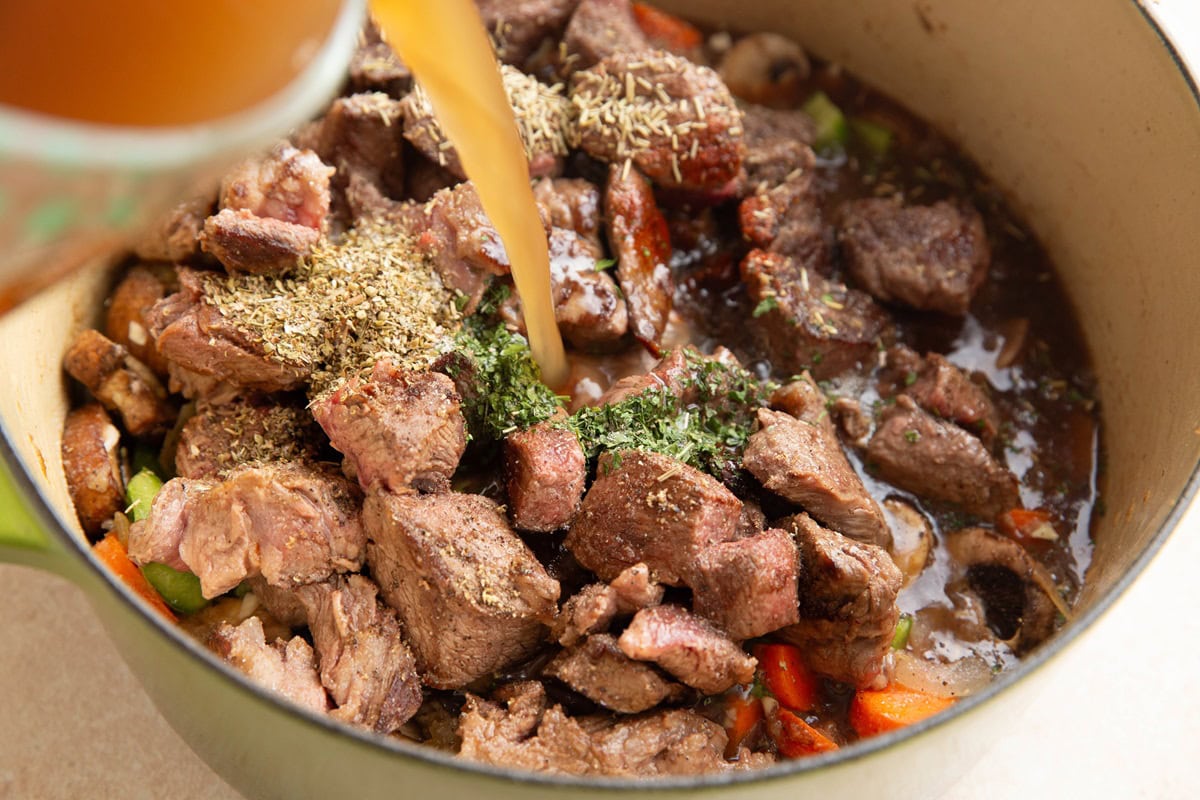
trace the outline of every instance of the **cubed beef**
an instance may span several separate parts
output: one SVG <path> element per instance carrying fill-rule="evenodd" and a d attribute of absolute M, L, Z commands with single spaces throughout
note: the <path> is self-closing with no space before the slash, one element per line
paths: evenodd
<path fill-rule="evenodd" d="M 336 169 L 331 182 L 334 209 L 350 220 L 371 215 L 372 210 L 389 207 L 390 190 L 403 188 L 402 139 L 401 135 L 403 112 L 400 102 L 381 92 L 368 92 L 335 99 L 320 122 L 314 147 L 321 159 Z"/>
<path fill-rule="evenodd" d="M 660 354 L 659 344 L 673 305 L 674 283 L 669 266 L 671 258 L 671 246 L 666 222 L 656 203 L 650 184 L 638 169 L 612 164 L 605 190 L 605 218 L 610 246 L 617 259 L 617 272 L 621 290 L 627 302 L 633 335 L 656 355 Z"/>
<path fill-rule="evenodd" d="M 709 622 L 676 605 L 658 605 L 639 611 L 619 638 L 618 645 L 623 653 L 633 659 L 654 662 L 684 683 L 707 694 L 720 693 L 737 684 L 749 683 L 753 678 L 757 662 Z"/>
<path fill-rule="evenodd" d="M 200 238 L 201 249 L 218 259 L 230 272 L 258 274 L 281 274 L 297 269 L 320 239 L 320 232 L 307 226 L 256 215 L 246 209 L 226 209 L 206 219 Z"/>
<path fill-rule="evenodd" d="M 799 621 L 797 598 L 797 550 L 791 536 L 782 530 L 772 529 L 755 536 L 713 545 L 700 553 L 696 572 L 690 581 L 694 596 L 693 607 L 696 614 L 711 621 L 737 641 L 761 636 Z"/>
<path fill-rule="evenodd" d="M 551 531 L 569 526 L 580 507 L 587 476 L 586 458 L 574 433 L 551 422 L 545 422 L 507 436 L 504 442 L 504 458 L 509 511 L 514 526 L 520 530 Z"/>
<path fill-rule="evenodd" d="M 931 352 L 922 357 L 901 344 L 888 350 L 888 368 L 880 382 L 880 394 L 886 397 L 902 392 L 912 398 L 918 406 L 941 418 L 951 421 L 977 436 L 989 447 L 994 441 L 999 425 L 999 417 L 985 387 L 986 379 L 981 376 L 976 380 L 964 370 L 952 364 L 942 355 Z"/>
<path fill-rule="evenodd" d="M 827 411 L 824 395 L 806 374 L 773 394 L 772 403 L 790 413 L 761 409 L 757 413 L 758 430 L 751 435 L 743 455 L 743 466 L 770 491 L 802 507 L 825 524 L 854 539 L 886 547 L 891 537 L 883 514 L 844 454 Z"/>
<path fill-rule="evenodd" d="M 126 431 L 135 436 L 162 434 L 169 428 L 177 412 L 167 398 L 167 392 L 153 372 L 121 345 L 110 340 L 96 330 L 86 329 L 77 335 L 64 356 L 64 367 L 69 374 L 84 385 L 95 398 L 108 409 L 119 414 Z"/>
<path fill-rule="evenodd" d="M 972 298 L 986 278 L 990 262 L 990 251 L 982 216 L 972 207 L 945 201 L 926 206 L 905 206 L 893 199 L 866 198 L 848 202 L 843 208 L 839 239 L 847 268 L 859 284 L 881 301 L 899 303 L 919 309 L 962 315 L 966 313 Z"/>
<path fill-rule="evenodd" d="M 571 230 L 598 247 L 600 246 L 601 196 L 599 188 L 588 180 L 577 178 L 542 178 L 533 184 L 533 194 L 541 214 L 553 228 Z"/>
<path fill-rule="evenodd" d="M 746 190 L 750 193 L 763 193 L 791 179 L 798 179 L 815 168 L 815 155 L 809 146 L 815 137 L 815 126 L 809 115 L 797 110 L 777 110 L 757 105 L 747 104 L 742 106 L 746 151 L 744 162 Z"/>
<path fill-rule="evenodd" d="M 671 458 L 650 452 L 633 450 L 601 455 L 597 476 L 564 542 L 580 563 L 608 581 L 630 566 L 644 561 L 658 581 L 671 585 L 682 584 L 695 568 L 696 555 L 710 544 L 733 539 L 742 503 L 714 478 Z"/>
<path fill-rule="evenodd" d="M 602 706 L 621 713 L 635 713 L 647 710 L 680 693 L 682 688 L 666 679 L 653 668 L 642 662 L 630 659 L 618 648 L 616 639 L 609 634 L 597 633 L 563 651 L 544 667 L 544 674 L 560 679 L 574 690 Z"/>
<path fill-rule="evenodd" d="M 871 417 L 858 400 L 851 397 L 838 397 L 830 403 L 829 413 L 841 434 L 856 447 L 864 447 L 873 427 Z"/>
<path fill-rule="evenodd" d="M 204 597 L 212 598 L 236 587 L 243 579 L 261 574 L 271 585 L 284 586 L 321 581 L 338 572 L 358 571 L 364 561 L 366 537 L 360 521 L 357 490 L 342 477 L 322 468 L 296 463 L 236 468 L 221 482 L 176 478 L 166 483 L 155 498 L 149 519 L 132 527 L 129 538 L 129 555 L 138 563 L 160 562 L 198 575 Z"/>
<path fill-rule="evenodd" d="M 586 636 L 607 630 L 610 624 L 619 611 L 618 593 L 611 585 L 600 583 L 587 584 L 564 603 L 551 629 L 551 637 L 565 647 L 572 646 Z"/>
<path fill-rule="evenodd" d="M 812 276 L 829 276 L 833 271 L 834 235 L 832 227 L 826 223 L 813 179 L 815 172 L 815 156 L 805 165 L 797 168 L 783 183 L 752 195 L 743 200 L 738 208 L 739 223 L 745 240 L 755 247 L 793 259 L 797 268 L 805 270 Z"/>
<path fill-rule="evenodd" d="M 476 0 L 476 4 L 486 28 L 490 31 L 496 44 L 497 56 L 505 63 L 520 66 L 544 40 L 559 35 L 567 23 L 579 0 Z"/>
<path fill-rule="evenodd" d="M 173 207 L 143 230 L 133 245 L 134 252 L 140 258 L 153 261 L 178 262 L 190 257 L 197 251 L 199 235 L 205 219 L 211 213 L 212 201 L 208 196 L 185 201 Z"/>
<path fill-rule="evenodd" d="M 652 578 L 649 567 L 643 563 L 639 563 L 625 569 L 608 584 L 615 591 L 618 613 L 631 614 L 641 609 L 659 604 L 663 598 L 666 589 Z"/>
<path fill-rule="evenodd" d="M 150 330 L 160 352 L 167 360 L 196 374 L 251 390 L 269 392 L 290 390 L 301 386 L 311 373 L 311 367 L 287 361 L 268 355 L 261 336 L 228 318 L 206 298 L 206 274 L 188 269 L 179 269 L 180 290 L 156 304 L 149 315 Z"/>
<path fill-rule="evenodd" d="M 559 586 L 509 526 L 502 511 L 489 499 L 475 494 L 394 495 L 376 490 L 368 495 L 363 511 L 371 539 L 367 557 L 384 599 L 398 611 L 426 684 L 436 688 L 459 688 L 480 677 L 525 658 L 537 648 L 557 609 Z"/>
<path fill-rule="evenodd" d="M 874 353 L 890 322 L 886 314 L 865 294 L 817 275 L 786 256 L 757 249 L 750 252 L 741 262 L 741 274 L 757 316 L 749 322 L 763 335 L 774 369 L 797 374 L 808 369 L 817 380 L 833 377 L 864 363 Z"/>
<path fill-rule="evenodd" d="M 202 401 L 197 404 L 196 412 L 181 428 L 174 456 L 175 474 L 184 478 L 220 479 L 237 467 L 250 464 L 289 462 L 311 463 L 318 460 L 320 453 L 319 438 L 321 434 L 308 411 L 300 405 L 281 405 L 243 400 L 235 400 L 229 403 L 215 405 Z"/>
<path fill-rule="evenodd" d="M 259 685 L 305 708 L 322 712 L 328 709 L 329 702 L 317 674 L 312 647 L 301 637 L 294 637 L 288 641 L 277 640 L 268 644 L 265 640 L 263 624 L 257 617 L 251 616 L 236 627 L 228 623 L 221 624 L 208 639 L 208 646 L 229 663 Z"/>
<path fill-rule="evenodd" d="M 592 157 L 621 166 L 628 160 L 657 185 L 707 192 L 719 192 L 740 174 L 744 152 L 741 111 L 715 72 L 677 56 L 657 51 L 641 53 L 623 49 L 593 67 L 573 75 L 571 100 L 577 110 L 579 146 Z"/>
<path fill-rule="evenodd" d="M 688 356 L 682 348 L 674 348 L 666 353 L 649 372 L 627 376 L 613 383 L 597 400 L 596 405 L 615 404 L 649 390 L 666 391 L 677 397 L 683 405 L 695 401 L 695 389 L 689 385 L 692 374 L 688 362 Z"/>
<path fill-rule="evenodd" d="M 256 216 L 269 218 L 321 231 L 325 230 L 330 204 L 329 181 L 335 169 L 324 164 L 313 151 L 298 149 L 286 143 L 279 143 L 266 157 L 248 159 L 229 172 L 222 181 L 219 205 L 222 209 L 245 210 Z"/>
<path fill-rule="evenodd" d="M 910 398 L 902 394 L 885 413 L 869 443 L 866 455 L 868 465 L 877 470 L 879 475 L 896 486 L 926 498 L 954 504 L 971 514 L 988 517 L 1019 505 L 1019 482 L 1011 472 L 994 459 L 980 440 L 956 425 L 937 418 L 916 406 Z"/>
<path fill-rule="evenodd" d="M 350 85 L 356 92 L 383 91 L 396 98 L 408 91 L 411 81 L 411 72 L 402 62 L 389 44 L 385 41 L 373 20 L 368 19 L 361 34 L 355 51 L 352 56 L 348 69 Z"/>
<path fill-rule="evenodd" d="M 781 521 L 781 526 L 795 534 L 800 557 L 799 600 L 800 622 L 782 630 L 777 634 L 801 647 L 810 666 L 819 673 L 859 687 L 874 685 L 883 672 L 899 617 L 895 600 L 903 578 L 884 549 L 855 541 L 820 526 L 806 514 L 799 514 Z"/>
<path fill-rule="evenodd" d="M 157 350 L 155 341 L 150 332 L 149 314 L 155 304 L 173 291 L 175 282 L 174 269 L 161 265 L 139 264 L 127 270 L 114 290 L 105 314 L 104 333 L 111 340 L 125 347 L 132 356 L 147 366 L 159 377 L 167 373 L 168 363 Z"/>
<path fill-rule="evenodd" d="M 579 0 L 562 36 L 567 60 L 564 66 L 568 71 L 590 68 L 605 58 L 616 53 L 638 53 L 650 50 L 651 46 L 636 21 L 629 0 Z"/>
<path fill-rule="evenodd" d="M 330 395 L 314 402 L 311 413 L 324 430 L 332 445 L 346 456 L 345 469 L 367 490 L 380 486 L 395 491 L 414 489 L 425 491 L 446 490 L 466 446 L 465 424 L 453 381 L 441 373 L 408 371 L 396 367 L 386 358 L 376 363 L 368 381 L 352 378 Z"/>
<path fill-rule="evenodd" d="M 394 732 L 416 712 L 422 701 L 422 692 L 412 653 L 404 640 L 396 614 L 377 599 L 377 587 L 369 580 L 359 575 L 335 578 L 329 582 L 300 587 L 297 592 L 306 609 L 306 616 L 320 664 L 320 678 L 337 707 L 332 713 L 335 717 L 385 734 Z"/>
<path fill-rule="evenodd" d="M 64 424 L 61 448 L 63 470 L 69 494 L 84 532 L 93 537 L 100 536 L 106 523 L 111 522 L 115 514 L 125 507 L 125 491 L 119 459 L 120 434 L 101 405 L 97 403 L 90 403 L 69 411 Z"/>

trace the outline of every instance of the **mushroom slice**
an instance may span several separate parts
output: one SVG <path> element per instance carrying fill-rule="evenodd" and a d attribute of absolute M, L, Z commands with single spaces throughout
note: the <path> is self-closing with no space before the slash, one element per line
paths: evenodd
<path fill-rule="evenodd" d="M 933 541 L 933 532 L 929 521 L 917 508 L 907 501 L 894 497 L 889 497 L 882 502 L 893 539 L 888 551 L 896 565 L 903 574 L 904 585 L 911 583 L 924 569 L 928 563 Z"/>

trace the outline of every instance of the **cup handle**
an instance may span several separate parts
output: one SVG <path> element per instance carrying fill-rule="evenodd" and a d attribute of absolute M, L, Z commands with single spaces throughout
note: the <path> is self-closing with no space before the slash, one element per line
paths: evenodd
<path fill-rule="evenodd" d="M 47 531 L 47 522 L 30 509 L 28 495 L 17 488 L 26 481 L 13 474 L 11 466 L 5 459 L 0 459 L 0 562 L 19 564 L 54 572 L 69 577 L 72 572 L 73 560 Z"/>

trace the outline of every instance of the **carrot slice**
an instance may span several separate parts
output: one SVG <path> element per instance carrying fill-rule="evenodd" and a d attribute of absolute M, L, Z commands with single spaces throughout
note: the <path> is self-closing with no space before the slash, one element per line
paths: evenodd
<path fill-rule="evenodd" d="M 838 745 L 797 715 L 781 707 L 773 716 L 770 728 L 779 753 L 787 758 L 793 758 L 836 750 Z"/>
<path fill-rule="evenodd" d="M 1052 523 L 1053 518 L 1051 512 L 1041 509 L 1029 509 L 1015 508 L 998 515 L 996 519 L 997 528 L 1007 536 L 1022 544 L 1051 541 L 1058 537 Z"/>
<path fill-rule="evenodd" d="M 782 706 L 793 711 L 806 712 L 813 710 L 818 702 L 819 688 L 817 679 L 804 662 L 799 649 L 791 644 L 774 643 L 761 645 L 754 651 L 761 667 L 765 686 Z"/>
<path fill-rule="evenodd" d="M 678 17 L 641 2 L 632 2 L 632 10 L 636 21 L 640 29 L 652 43 L 664 49 L 679 53 L 699 47 L 702 42 L 702 35 L 698 29 Z"/>
<path fill-rule="evenodd" d="M 726 750 L 726 757 L 731 758 L 737 755 L 740 746 L 765 716 L 760 698 L 736 689 L 726 695 L 724 699 L 725 703 L 724 726 L 728 739 Z"/>
<path fill-rule="evenodd" d="M 908 689 L 902 686 L 894 684 L 883 690 L 858 690 L 850 706 L 849 720 L 855 731 L 862 737 L 875 735 L 905 727 L 945 710 L 955 702 L 954 698 L 944 698 Z"/>
<path fill-rule="evenodd" d="M 114 534 L 110 533 L 93 547 L 93 552 L 102 563 L 131 589 L 172 622 L 177 621 L 176 617 L 133 562 L 130 559 L 124 546 Z"/>

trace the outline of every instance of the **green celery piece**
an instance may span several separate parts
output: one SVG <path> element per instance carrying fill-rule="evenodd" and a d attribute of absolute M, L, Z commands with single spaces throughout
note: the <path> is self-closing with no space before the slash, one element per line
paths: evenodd
<path fill-rule="evenodd" d="M 192 614 L 206 607 L 209 601 L 202 594 L 199 578 L 192 573 L 182 572 L 164 564 L 152 562 L 142 567 L 141 571 L 151 585 L 162 597 L 165 602 L 174 610 L 185 615 Z"/>
<path fill-rule="evenodd" d="M 813 145 L 819 151 L 844 148 L 848 138 L 848 125 L 845 115 L 824 92 L 817 91 L 802 105 L 802 110 L 814 120 L 816 129 Z"/>
<path fill-rule="evenodd" d="M 162 486 L 162 481 L 156 474 L 148 469 L 142 469 L 130 479 L 126 487 L 127 511 L 132 520 L 136 522 L 149 517 L 152 501 Z"/>
<path fill-rule="evenodd" d="M 899 618 L 891 645 L 892 649 L 901 650 L 906 647 L 911 631 L 913 620 L 912 616 L 908 614 L 902 614 Z"/>
<path fill-rule="evenodd" d="M 893 132 L 885 126 L 862 118 L 852 118 L 849 122 L 850 128 L 856 142 L 860 143 L 875 159 L 883 159 L 889 152 L 893 136 Z"/>

